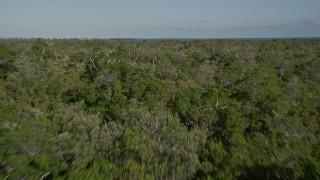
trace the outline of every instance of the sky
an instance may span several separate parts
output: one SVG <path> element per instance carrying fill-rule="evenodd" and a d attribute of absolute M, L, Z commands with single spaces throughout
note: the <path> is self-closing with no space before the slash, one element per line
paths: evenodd
<path fill-rule="evenodd" d="M 32 37 L 65 38 L 264 38 L 287 37 L 320 37 L 320 0 L 0 0 L 0 37 L 24 37 L 28 38 Z"/>

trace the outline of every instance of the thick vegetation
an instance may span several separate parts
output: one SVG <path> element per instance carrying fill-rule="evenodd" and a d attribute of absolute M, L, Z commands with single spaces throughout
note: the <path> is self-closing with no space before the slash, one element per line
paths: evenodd
<path fill-rule="evenodd" d="M 133 179 L 190 179 L 194 178 L 235 179 L 320 179 L 320 40 L 286 40 L 252 41 L 215 40 L 182 42 L 178 41 L 155 41 L 135 42 L 113 41 L 48 41 L 39 39 L 26 41 L 0 40 L 0 178 L 13 179 L 106 179 L 110 178 Z"/>

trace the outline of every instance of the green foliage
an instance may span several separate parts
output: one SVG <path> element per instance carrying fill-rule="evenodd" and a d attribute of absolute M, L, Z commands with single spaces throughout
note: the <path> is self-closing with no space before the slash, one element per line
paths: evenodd
<path fill-rule="evenodd" d="M 14 69 L 14 63 L 13 63 L 16 57 L 16 53 L 17 54 L 15 50 L 8 47 L 0 42 L 0 78 L 6 78 L 10 72 L 12 72 Z"/>
<path fill-rule="evenodd" d="M 236 41 L 232 40 L 162 41 L 135 42 L 94 40 L 90 41 L 37 39 L 24 41 L 2 40 L 0 46 L 0 176 L 4 179 L 94 179 L 320 179 L 320 125 L 319 121 L 320 113 L 320 67 L 319 40 Z"/>

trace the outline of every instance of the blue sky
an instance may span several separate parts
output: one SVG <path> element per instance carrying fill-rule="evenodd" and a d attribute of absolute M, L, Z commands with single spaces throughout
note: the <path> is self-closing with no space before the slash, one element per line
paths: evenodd
<path fill-rule="evenodd" d="M 247 37 L 251 38 L 274 37 L 320 37 L 320 0 L 197 0 L 89 0 L 1 0 L 0 5 L 0 37 L 63 37 L 70 38 L 74 37 L 85 38 L 243 38 Z"/>

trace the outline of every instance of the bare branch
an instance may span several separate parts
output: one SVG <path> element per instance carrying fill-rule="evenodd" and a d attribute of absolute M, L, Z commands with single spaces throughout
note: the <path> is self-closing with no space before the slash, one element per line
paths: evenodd
<path fill-rule="evenodd" d="M 98 71 L 98 70 L 94 63 L 95 58 L 90 58 L 90 62 L 91 62 L 95 70 Z"/>
<path fill-rule="evenodd" d="M 50 171 L 46 173 L 41 177 L 41 179 L 39 180 L 42 180 L 52 172 Z"/>

